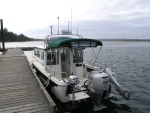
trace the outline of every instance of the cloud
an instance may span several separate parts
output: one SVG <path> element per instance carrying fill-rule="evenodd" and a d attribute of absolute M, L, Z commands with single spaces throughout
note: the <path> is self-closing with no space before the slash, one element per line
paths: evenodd
<path fill-rule="evenodd" d="M 72 31 L 73 29 L 73 34 L 76 34 L 78 28 L 78 33 L 81 35 L 85 38 L 89 38 L 106 39 L 114 39 L 118 38 L 119 39 L 124 38 L 128 39 L 135 38 L 133 39 L 146 38 L 150 38 L 150 27 L 141 27 L 141 25 L 137 26 L 131 22 L 130 24 L 128 21 L 124 21 L 112 22 L 108 21 L 104 20 L 106 21 L 84 21 L 80 22 L 77 24 L 73 25 Z M 43 38 L 43 39 L 48 35 L 50 34 L 50 27 L 44 27 L 46 28 L 31 30 L 24 32 L 26 34 L 31 37 L 38 38 Z M 56 34 L 57 34 L 57 26 L 54 26 L 53 29 L 53 33 Z M 61 25 L 60 28 L 60 32 L 63 29 L 67 29 L 67 24 L 66 26 Z"/>
<path fill-rule="evenodd" d="M 56 31 L 57 21 L 57 17 L 60 16 L 60 22 L 61 28 L 66 28 L 68 21 L 71 21 L 71 6 L 72 8 L 72 19 L 73 23 L 72 24 L 75 32 L 78 26 L 80 32 L 89 36 L 93 36 L 100 37 L 98 36 L 107 37 L 112 37 L 116 38 L 121 37 L 139 37 L 136 35 L 140 34 L 141 36 L 148 37 L 148 32 L 150 25 L 150 0 L 12 0 L 3 0 L 1 2 L 0 13 L 0 18 L 4 18 L 4 27 L 6 27 L 10 30 L 14 32 L 21 33 L 27 33 L 27 35 L 33 36 L 38 37 L 36 36 L 42 37 L 47 34 L 50 25 L 54 26 L 54 31 Z"/>
<path fill-rule="evenodd" d="M 109 21 L 103 20 L 105 21 L 96 21 L 92 22 L 88 21 L 84 22 L 80 22 L 83 24 L 78 24 L 78 25 L 74 27 L 78 28 L 77 27 L 79 28 L 79 33 L 83 35 L 84 37 L 93 38 L 106 39 L 104 38 L 108 39 L 109 37 L 109 39 L 113 38 L 111 39 L 117 38 L 119 39 L 124 38 L 128 39 L 135 38 L 133 39 L 139 38 L 137 39 L 142 38 L 150 38 L 149 35 L 150 37 L 150 26 L 142 26 L 141 24 L 137 24 L 137 22 L 134 23 L 134 21 L 141 21 L 139 20 L 133 20 L 133 22 L 129 23 L 129 21 L 117 21 L 119 22 L 113 21 Z"/>

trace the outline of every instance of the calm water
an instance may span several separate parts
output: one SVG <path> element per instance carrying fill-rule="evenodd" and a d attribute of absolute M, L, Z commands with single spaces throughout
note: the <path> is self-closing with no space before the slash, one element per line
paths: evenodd
<path fill-rule="evenodd" d="M 128 101 L 124 100 L 118 93 L 118 92 L 113 89 L 112 91 L 114 95 L 115 99 L 108 102 L 105 102 L 108 107 L 102 111 L 97 113 L 130 113 L 128 112 L 135 113 L 149 113 L 150 111 L 150 42 L 135 42 L 113 41 L 115 42 L 107 41 L 103 41 L 103 52 L 101 51 L 95 65 L 99 67 L 104 67 L 105 62 L 106 62 L 108 66 L 112 68 L 115 72 L 116 73 L 118 82 L 130 91 L 131 91 L 131 99 Z M 84 54 L 86 58 L 85 57 L 85 62 L 89 62 L 92 66 L 95 58 L 94 54 L 92 54 L 92 50 L 87 49 Z M 28 51 L 26 52 L 25 52 L 29 59 L 31 59 L 31 57 L 32 53 Z M 40 45 L 44 44 L 42 42 L 38 42 L 38 43 L 34 42 L 33 44 L 32 42 L 32 46 L 40 44 Z M 97 50 L 95 50 L 95 54 Z"/>
<path fill-rule="evenodd" d="M 119 113 L 124 113 L 128 112 L 137 113 L 149 113 L 150 111 L 150 42 L 110 42 L 104 41 L 103 44 L 104 44 L 103 51 L 105 55 L 105 58 L 101 51 L 100 56 L 97 61 L 96 65 L 100 67 L 104 67 L 105 62 L 103 62 L 106 58 L 107 65 L 112 68 L 115 72 L 116 73 L 118 82 L 125 87 L 130 91 L 131 91 L 131 97 L 130 101 L 127 101 L 123 100 L 121 96 L 115 91 L 113 91 L 114 95 L 119 101 L 114 102 L 118 104 L 116 105 L 124 105 L 125 103 L 126 107 L 125 108 L 121 106 L 116 108 L 115 111 Z M 91 54 L 86 59 L 86 61 L 91 63 L 92 64 L 93 64 L 91 60 L 94 56 L 95 55 Z M 87 53 L 91 53 L 90 50 L 86 50 Z"/>

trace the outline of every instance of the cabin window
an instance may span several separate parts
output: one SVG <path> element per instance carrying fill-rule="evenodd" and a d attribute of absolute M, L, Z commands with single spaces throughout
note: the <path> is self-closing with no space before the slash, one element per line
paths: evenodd
<path fill-rule="evenodd" d="M 62 61 L 66 61 L 66 49 L 61 49 L 61 59 Z"/>
<path fill-rule="evenodd" d="M 35 49 L 34 51 L 34 55 L 38 57 L 40 57 L 40 53 L 39 50 Z"/>
<path fill-rule="evenodd" d="M 55 65 L 59 64 L 59 58 L 58 51 L 56 51 L 52 50 L 54 51 L 48 52 L 47 57 L 47 65 Z"/>
<path fill-rule="evenodd" d="M 37 49 L 34 49 L 34 55 L 38 54 L 37 53 Z"/>
<path fill-rule="evenodd" d="M 44 60 L 44 52 L 42 52 L 41 55 L 41 59 Z"/>
<path fill-rule="evenodd" d="M 81 49 L 73 49 L 73 61 L 74 63 L 78 63 L 83 62 L 83 50 Z"/>

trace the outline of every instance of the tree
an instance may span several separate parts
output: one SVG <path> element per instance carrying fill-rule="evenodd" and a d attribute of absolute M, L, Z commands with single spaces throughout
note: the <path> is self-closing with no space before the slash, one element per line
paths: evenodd
<path fill-rule="evenodd" d="M 11 32 L 7 30 L 9 29 L 5 28 L 3 29 L 4 37 L 6 42 L 12 42 L 25 41 L 31 41 L 36 39 L 30 38 L 22 34 L 18 35 L 17 34 L 12 32 L 11 30 Z M 0 41 L 2 41 L 2 38 L 0 34 Z M 1 30 L 0 33 L 1 35 Z"/>

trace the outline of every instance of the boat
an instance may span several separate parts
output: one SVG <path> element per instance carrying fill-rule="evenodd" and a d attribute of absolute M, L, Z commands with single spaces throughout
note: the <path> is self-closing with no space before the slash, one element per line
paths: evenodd
<path fill-rule="evenodd" d="M 42 47 L 35 47 L 32 62 L 32 66 L 34 70 L 38 73 L 40 73 L 40 77 L 45 87 L 49 86 L 49 89 L 58 100 L 65 104 L 70 103 L 81 103 L 89 100 L 90 99 L 92 103 L 94 112 L 95 111 L 103 109 L 102 108 L 102 100 L 106 98 L 110 98 L 111 96 L 111 86 L 114 86 L 115 88 L 124 99 L 129 100 L 130 96 L 130 92 L 125 88 L 117 82 L 116 75 L 114 71 L 109 67 L 99 68 L 93 65 L 91 65 L 84 63 L 83 53 L 86 48 L 95 48 L 99 47 L 101 51 L 103 46 L 102 42 L 99 40 L 94 39 L 84 38 L 80 35 L 76 34 L 72 34 L 71 32 L 67 30 L 63 30 L 61 34 L 52 34 L 47 36 L 44 41 L 44 46 Z M 95 60 L 99 56 L 94 53 L 95 55 Z"/>

